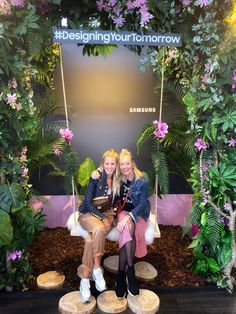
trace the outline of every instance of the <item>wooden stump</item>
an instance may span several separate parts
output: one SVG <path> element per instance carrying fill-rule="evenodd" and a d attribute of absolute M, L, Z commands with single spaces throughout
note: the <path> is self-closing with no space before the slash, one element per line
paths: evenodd
<path fill-rule="evenodd" d="M 129 308 L 135 313 L 142 314 L 154 314 L 159 310 L 160 302 L 159 297 L 153 292 L 149 290 L 144 289 L 140 289 L 140 291 L 139 295 L 135 296 L 130 296 L 129 293 L 127 299 Z"/>
<path fill-rule="evenodd" d="M 142 280 L 147 281 L 152 280 L 157 277 L 157 271 L 150 263 L 143 261 L 139 262 L 137 262 L 134 266 L 135 270 L 135 274 L 137 278 Z"/>
<path fill-rule="evenodd" d="M 60 313 L 65 314 L 88 314 L 93 313 L 96 307 L 96 302 L 95 298 L 91 295 L 91 301 L 88 303 L 82 303 L 81 299 L 80 298 L 80 292 L 78 291 L 75 291 L 68 293 L 62 297 L 59 301 L 59 309 Z"/>
<path fill-rule="evenodd" d="M 39 275 L 37 278 L 37 284 L 39 288 L 46 289 L 54 289 L 59 287 L 63 284 L 65 280 L 65 276 L 62 274 L 61 274 L 56 271 L 49 271 Z"/>
<path fill-rule="evenodd" d="M 112 273 L 117 273 L 118 269 L 119 257 L 118 255 L 112 255 L 114 256 L 110 256 L 104 259 L 103 265 L 106 270 Z"/>
<path fill-rule="evenodd" d="M 110 291 L 105 291 L 98 296 L 97 301 L 97 305 L 100 310 L 106 313 L 120 313 L 126 310 L 128 305 L 127 300 L 126 298 L 119 300 L 117 299 L 114 291 L 108 290 Z"/>

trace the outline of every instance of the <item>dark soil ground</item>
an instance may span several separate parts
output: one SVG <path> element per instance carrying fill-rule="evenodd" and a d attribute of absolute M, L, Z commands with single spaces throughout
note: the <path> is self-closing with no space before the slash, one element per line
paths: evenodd
<path fill-rule="evenodd" d="M 182 229 L 178 226 L 160 226 L 161 234 L 161 238 L 155 240 L 153 244 L 148 247 L 148 255 L 141 259 L 152 264 L 157 270 L 158 274 L 157 278 L 145 284 L 146 287 L 155 288 L 158 286 L 169 287 L 196 287 L 204 285 L 204 281 L 199 277 L 191 272 L 188 266 L 193 260 L 193 256 L 191 250 L 187 248 L 191 241 L 188 236 L 182 237 Z M 53 229 L 45 229 L 41 234 L 34 242 L 30 249 L 30 259 L 34 272 L 35 279 L 31 281 L 30 290 L 37 290 L 36 279 L 38 275 L 47 271 L 55 270 L 65 275 L 65 282 L 64 287 L 70 290 L 77 290 L 79 285 L 79 279 L 77 276 L 77 267 L 81 264 L 81 260 L 83 252 L 84 240 L 80 237 L 72 237 L 67 229 L 63 228 L 57 228 Z M 118 253 L 118 248 L 117 243 L 106 240 L 106 245 L 104 258 Z M 114 287 L 115 274 L 105 271 L 105 277 L 108 288 Z"/>

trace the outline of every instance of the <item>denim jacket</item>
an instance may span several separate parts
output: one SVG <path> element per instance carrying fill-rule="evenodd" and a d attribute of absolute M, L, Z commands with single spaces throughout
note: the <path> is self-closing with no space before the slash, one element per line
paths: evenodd
<path fill-rule="evenodd" d="M 148 198 L 149 191 L 148 190 L 148 183 L 147 179 L 143 176 L 137 179 L 134 179 L 131 183 L 129 191 L 129 196 L 133 202 L 134 206 L 134 208 L 130 213 L 131 216 L 136 223 L 139 219 L 139 217 L 144 218 L 142 219 L 147 220 L 149 216 L 150 212 L 150 204 Z"/>
<path fill-rule="evenodd" d="M 107 176 L 105 172 L 103 172 L 101 177 L 98 179 L 92 179 L 91 177 L 88 185 L 84 200 L 80 206 L 79 209 L 80 213 L 84 214 L 86 213 L 90 213 L 96 217 L 100 219 L 102 219 L 106 216 L 98 210 L 92 203 L 92 199 L 95 197 L 107 195 Z"/>

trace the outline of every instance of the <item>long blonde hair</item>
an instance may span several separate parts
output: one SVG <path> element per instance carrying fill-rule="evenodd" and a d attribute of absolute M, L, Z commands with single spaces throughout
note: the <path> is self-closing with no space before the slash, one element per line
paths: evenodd
<path fill-rule="evenodd" d="M 104 152 L 102 159 L 102 161 L 98 169 L 102 171 L 103 171 L 103 165 L 105 161 L 105 159 L 111 157 L 109 158 L 114 158 L 116 163 L 116 168 L 113 175 L 112 184 L 113 197 L 118 194 L 119 188 L 120 187 L 119 180 L 119 155 L 118 151 L 112 148 Z"/>
<path fill-rule="evenodd" d="M 133 157 L 132 153 L 126 149 L 122 149 L 119 156 L 119 162 L 120 162 L 125 158 L 127 158 L 131 161 L 133 170 L 135 175 L 135 180 L 139 179 L 143 174 L 137 167 Z M 125 182 L 127 182 L 127 180 L 125 176 L 121 173 L 120 174 L 120 179 Z"/>

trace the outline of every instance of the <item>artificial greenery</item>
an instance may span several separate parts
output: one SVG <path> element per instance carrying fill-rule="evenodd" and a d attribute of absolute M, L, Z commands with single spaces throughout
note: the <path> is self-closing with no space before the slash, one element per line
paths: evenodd
<path fill-rule="evenodd" d="M 95 162 L 89 157 L 87 157 L 80 163 L 76 171 L 76 175 L 77 181 L 78 184 L 80 189 L 80 193 L 84 193 L 87 186 L 92 173 L 97 168 Z"/>
<path fill-rule="evenodd" d="M 235 136 L 236 114 L 235 110 L 236 92 L 236 82 L 235 9 L 234 2 L 215 0 L 193 0 L 131 1 L 85 0 L 81 1 L 39 0 L 3 0 L 0 5 L 0 90 L 0 156 L 1 160 L 0 169 L 1 190 L 0 203 L 0 224 L 1 256 L 6 262 L 1 261 L 0 274 L 0 287 L 24 288 L 28 275 L 27 248 L 15 240 L 14 235 L 19 228 L 24 228 L 25 223 L 22 219 L 19 225 L 14 225 L 16 216 L 25 210 L 28 206 L 31 195 L 29 181 L 27 149 L 24 145 L 36 135 L 38 128 L 38 121 L 33 100 L 33 84 L 38 81 L 52 87 L 54 70 L 58 59 L 58 46 L 51 42 L 51 26 L 61 26 L 61 17 L 67 18 L 69 27 L 74 28 L 83 27 L 88 29 L 97 28 L 108 30 L 122 30 L 146 32 L 148 30 L 162 33 L 181 32 L 183 36 L 183 48 L 170 48 L 149 47 L 145 53 L 138 47 L 128 47 L 134 52 L 140 54 L 142 69 L 147 61 L 151 63 L 154 75 L 160 77 L 164 68 L 165 80 L 177 82 L 178 97 L 185 103 L 189 126 L 186 134 L 191 134 L 195 145 L 190 180 L 194 193 L 192 220 L 199 225 L 199 232 L 192 245 L 195 258 L 192 269 L 222 287 L 232 290 L 234 285 L 234 276 L 233 269 L 236 265 L 235 224 L 235 194 L 236 184 L 234 176 L 235 170 Z M 104 54 L 112 48 L 86 45 L 83 51 L 88 54 Z M 25 263 L 22 269 L 23 276 L 14 275 L 13 269 L 18 269 Z M 185 149 L 190 153 L 191 140 L 187 139 Z M 38 232 L 26 230 L 33 236 Z M 8 257 L 15 258 L 10 264 Z M 33 218 L 32 223 L 38 225 Z M 33 209 L 28 210 L 34 215 Z"/>

